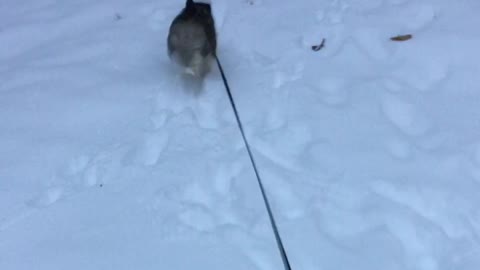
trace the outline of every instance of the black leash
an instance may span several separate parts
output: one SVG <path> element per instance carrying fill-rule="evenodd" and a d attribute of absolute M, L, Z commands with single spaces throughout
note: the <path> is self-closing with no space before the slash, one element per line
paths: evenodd
<path fill-rule="evenodd" d="M 237 123 L 239 128 L 245 145 L 252 165 L 257 179 L 260 190 L 268 213 L 271 226 L 273 230 L 276 241 L 284 266 L 285 270 L 291 270 L 291 268 L 284 246 L 277 227 L 276 222 L 271 209 L 269 201 L 267 196 L 259 173 L 249 144 L 244 131 L 242 123 L 240 119 L 238 111 L 235 103 L 227 80 L 219 59 L 216 56 L 216 61 L 222 77 L 229 99 L 231 105 L 235 115 Z"/>

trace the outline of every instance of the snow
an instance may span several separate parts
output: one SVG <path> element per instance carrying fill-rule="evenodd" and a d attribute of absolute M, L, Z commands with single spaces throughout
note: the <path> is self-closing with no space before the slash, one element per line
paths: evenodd
<path fill-rule="evenodd" d="M 479 54 L 479 1 L 415 0 L 276 0 L 212 0 L 219 40 L 219 54 L 245 128 L 293 269 L 359 269 L 472 270 L 480 268 L 480 165 Z M 183 5 L 183 1 L 122 0 L 118 1 L 21 1 L 5 0 L 0 3 L 0 221 L 0 269 L 283 269 L 258 185 L 219 74 L 216 68 L 201 85 L 182 79 L 167 57 L 165 42 L 169 24 Z M 402 34 L 413 34 L 413 39 L 396 43 L 389 38 Z M 315 53 L 311 48 L 325 38 L 325 47 Z"/>

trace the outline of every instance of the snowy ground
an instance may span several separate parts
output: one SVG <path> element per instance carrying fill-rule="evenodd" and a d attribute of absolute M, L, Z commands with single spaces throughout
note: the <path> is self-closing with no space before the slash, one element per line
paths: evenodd
<path fill-rule="evenodd" d="M 365 269 L 472 270 L 480 268 L 480 92 L 480 57 L 479 2 L 475 0 L 299 0 L 213 0 L 220 41 L 219 52 L 262 175 L 293 269 Z M 167 58 L 165 39 L 170 21 L 183 5 L 183 1 L 122 0 L 114 1 L 2 0 L 0 10 L 0 269 L 283 269 L 262 199 L 217 70 L 207 77 L 202 91 L 192 91 L 178 76 Z M 390 37 L 400 34 L 413 34 L 412 40 L 394 43 Z M 310 49 L 326 38 L 325 47 L 316 53 Z"/>

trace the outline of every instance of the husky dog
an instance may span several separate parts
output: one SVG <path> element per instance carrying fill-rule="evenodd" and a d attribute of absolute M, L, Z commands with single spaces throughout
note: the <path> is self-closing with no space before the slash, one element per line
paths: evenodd
<path fill-rule="evenodd" d="M 187 0 L 185 8 L 180 13 L 173 21 L 170 27 L 167 41 L 168 45 L 168 53 L 170 58 L 185 68 L 185 72 L 199 78 L 203 78 L 210 70 L 211 65 L 216 56 L 216 33 L 210 4 L 206 3 L 196 3 L 191 0 Z"/>

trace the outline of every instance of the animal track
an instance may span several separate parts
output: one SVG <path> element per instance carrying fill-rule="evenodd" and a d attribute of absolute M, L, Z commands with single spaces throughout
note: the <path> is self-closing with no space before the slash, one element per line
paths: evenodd
<path fill-rule="evenodd" d="M 146 135 L 144 141 L 137 154 L 138 155 L 138 159 L 143 165 L 147 166 L 151 166 L 157 164 L 161 154 L 165 149 L 168 145 L 169 141 L 169 134 L 163 131 L 157 131 Z"/>
<path fill-rule="evenodd" d="M 115 147 L 108 151 L 99 153 L 93 156 L 85 155 L 80 155 L 71 159 L 67 164 L 56 173 L 50 182 L 49 187 L 47 188 L 29 202 L 29 205 L 33 207 L 47 207 L 55 203 L 64 198 L 81 191 L 86 188 L 90 188 L 95 186 L 102 185 L 114 178 L 122 166 L 122 161 L 128 149 L 124 147 Z"/>
<path fill-rule="evenodd" d="M 312 135 L 310 129 L 307 125 L 299 124 L 290 124 L 292 125 L 285 126 L 277 130 L 265 133 L 255 139 L 253 144 L 256 150 L 275 163 L 280 164 L 290 169 L 295 170 L 301 164 L 298 164 L 298 158 L 306 149 L 312 139 Z M 288 145 L 284 143 L 288 141 Z"/>
<path fill-rule="evenodd" d="M 331 77 L 325 76 L 327 77 L 320 78 L 316 85 L 311 85 L 307 86 L 312 93 L 319 98 L 321 102 L 327 105 L 332 106 L 336 106 L 341 105 L 346 103 L 348 99 L 348 95 L 347 88 L 348 87 L 347 83 L 344 79 L 335 77 Z"/>
<path fill-rule="evenodd" d="M 411 136 L 417 136 L 425 134 L 431 127 L 431 123 L 429 119 L 413 104 L 407 101 L 395 96 L 391 95 L 386 95 L 382 103 L 382 109 L 385 115 L 390 122 L 398 128 L 404 133 Z"/>
<path fill-rule="evenodd" d="M 422 91 L 426 92 L 435 90 L 437 85 L 447 79 L 450 70 L 448 61 L 444 59 L 440 58 L 434 61 L 424 61 L 417 59 L 408 59 L 405 64 L 395 70 L 392 74 L 392 76 L 398 79 L 406 82 L 409 86 Z M 413 68 L 416 72 L 411 72 Z"/>
<path fill-rule="evenodd" d="M 389 151 L 392 156 L 398 159 L 404 159 L 402 160 L 408 159 L 412 155 L 412 151 L 411 147 L 409 143 L 403 140 L 398 138 L 390 139 L 387 143 L 387 147 Z"/>
<path fill-rule="evenodd" d="M 273 88 L 277 89 L 281 87 L 287 83 L 295 81 L 301 79 L 303 75 L 304 66 L 305 65 L 301 63 L 297 63 L 285 69 L 285 71 L 278 71 L 274 73 L 273 85 Z"/>
<path fill-rule="evenodd" d="M 49 188 L 44 192 L 36 198 L 32 200 L 32 201 L 28 204 L 34 207 L 47 207 L 53 204 L 59 200 L 63 197 L 65 192 L 63 188 L 61 187 L 52 187 L 50 188 Z"/>

